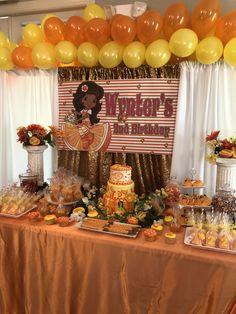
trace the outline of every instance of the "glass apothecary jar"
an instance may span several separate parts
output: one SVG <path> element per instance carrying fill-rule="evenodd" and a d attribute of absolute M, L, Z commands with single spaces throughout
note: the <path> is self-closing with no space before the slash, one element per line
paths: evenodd
<path fill-rule="evenodd" d="M 180 187 L 175 176 L 172 176 L 167 184 L 164 189 L 167 194 L 167 196 L 165 200 L 165 204 L 170 206 L 174 206 L 179 204 L 180 192 Z"/>
<path fill-rule="evenodd" d="M 235 192 L 230 186 L 229 184 L 225 184 L 224 186 L 220 187 L 212 199 L 212 205 L 215 211 L 222 212 L 224 212 L 228 214 L 233 214 L 231 213 L 236 212 L 236 197 L 234 192 Z"/>
<path fill-rule="evenodd" d="M 34 173 L 28 168 L 25 173 L 19 175 L 20 182 L 20 186 L 26 191 L 32 193 L 36 192 L 38 187 L 38 175 Z"/>

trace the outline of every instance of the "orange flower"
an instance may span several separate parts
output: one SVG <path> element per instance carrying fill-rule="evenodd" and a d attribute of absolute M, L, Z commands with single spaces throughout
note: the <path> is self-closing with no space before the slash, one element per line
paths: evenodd
<path fill-rule="evenodd" d="M 18 141 L 24 145 L 44 145 L 49 144 L 50 146 L 54 146 L 55 144 L 56 131 L 56 127 L 50 126 L 52 127 L 48 130 L 40 125 L 38 124 L 31 124 L 26 127 L 19 127 L 17 130 Z"/>
<path fill-rule="evenodd" d="M 217 138 L 220 132 L 220 130 L 216 131 L 211 132 L 211 134 L 207 135 L 206 140 L 207 141 L 213 140 Z"/>
<path fill-rule="evenodd" d="M 223 148 L 226 149 L 230 149 L 228 150 L 232 149 L 233 145 L 234 146 L 232 142 L 231 142 L 227 139 L 223 139 L 225 140 L 221 140 L 220 142 Z"/>

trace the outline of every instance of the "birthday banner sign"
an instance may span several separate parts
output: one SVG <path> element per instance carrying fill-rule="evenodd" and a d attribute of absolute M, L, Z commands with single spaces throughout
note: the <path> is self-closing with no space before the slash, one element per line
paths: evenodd
<path fill-rule="evenodd" d="M 171 154 L 173 148 L 179 81 L 178 79 L 145 79 L 135 80 L 113 80 L 83 81 L 63 82 L 59 84 L 59 126 L 64 132 L 64 139 L 60 141 L 58 149 L 87 150 L 118 152 L 165 154 Z"/>

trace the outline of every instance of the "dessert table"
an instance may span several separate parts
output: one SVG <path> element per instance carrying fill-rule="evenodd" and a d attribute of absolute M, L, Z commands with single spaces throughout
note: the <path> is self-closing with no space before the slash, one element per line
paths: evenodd
<path fill-rule="evenodd" d="M 1 268 L 0 287 L 0 313 L 9 314 L 91 314 L 99 313 L 104 314 L 155 314 L 159 313 L 166 314 L 236 314 L 236 255 L 201 250 L 186 246 L 183 242 L 183 233 L 177 235 L 177 241 L 175 245 L 165 244 L 163 235 L 154 242 L 145 241 L 141 232 L 136 239 L 126 238 L 77 229 L 74 225 L 63 228 L 56 225 L 47 225 L 42 221 L 31 225 L 26 218 L 15 219 L 0 216 L 0 264 Z"/>

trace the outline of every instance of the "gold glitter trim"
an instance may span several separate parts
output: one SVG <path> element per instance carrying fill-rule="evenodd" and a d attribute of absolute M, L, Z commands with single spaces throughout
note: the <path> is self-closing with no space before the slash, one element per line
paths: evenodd
<path fill-rule="evenodd" d="M 144 65 L 136 69 L 131 69 L 124 66 L 120 66 L 112 69 L 106 69 L 102 67 L 87 68 L 81 67 L 66 67 L 58 68 L 58 81 L 61 82 L 71 81 L 92 80 L 107 80 L 107 84 L 109 84 L 109 80 L 114 79 L 127 79 L 150 78 L 169 78 L 167 79 L 176 78 L 180 78 L 180 68 L 178 63 L 174 65 L 167 65 L 160 68 L 152 68 L 146 65 Z"/>
<path fill-rule="evenodd" d="M 85 152 L 66 150 L 58 150 L 58 167 L 64 167 L 71 170 L 74 174 L 83 177 L 97 187 L 101 187 L 102 185 L 106 185 L 109 178 L 111 166 L 116 163 L 130 165 L 132 168 L 132 177 L 135 183 L 135 192 L 138 194 L 153 192 L 157 188 L 164 187 L 167 183 L 170 176 L 171 156 L 165 155 L 130 153 L 91 152 L 93 151 Z"/>

